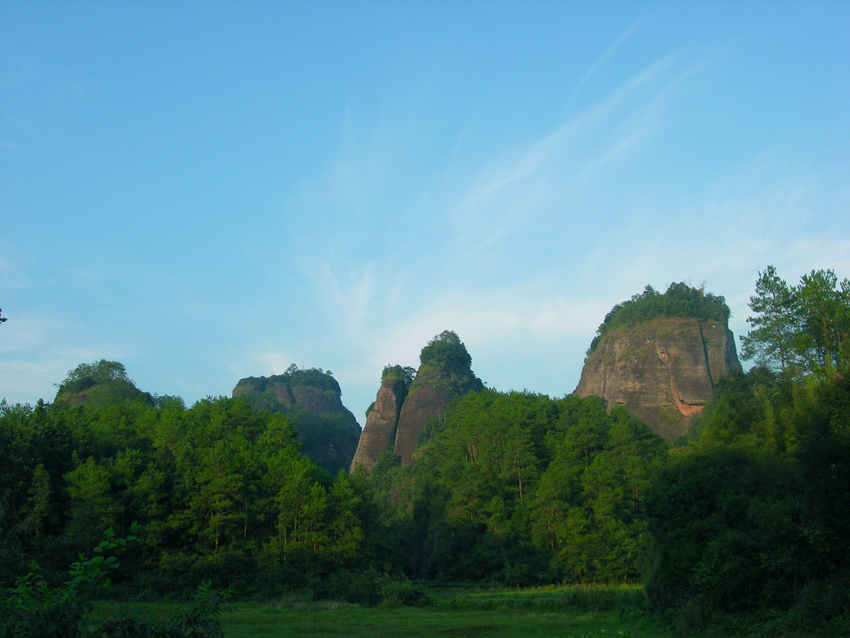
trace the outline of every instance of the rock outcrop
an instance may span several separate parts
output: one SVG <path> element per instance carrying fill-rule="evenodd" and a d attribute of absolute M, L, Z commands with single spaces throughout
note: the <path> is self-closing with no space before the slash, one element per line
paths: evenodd
<path fill-rule="evenodd" d="M 234 398 L 244 396 L 256 411 L 266 410 L 282 413 L 291 420 L 302 443 L 302 451 L 327 471 L 333 474 L 349 466 L 356 450 L 361 431 L 353 414 L 342 404 L 340 387 L 330 373 L 317 369 L 300 369 L 292 365 L 285 374 L 266 377 L 250 377 L 240 380 L 232 392 Z"/>
<path fill-rule="evenodd" d="M 407 393 L 407 387 L 404 379 L 396 375 L 391 375 L 384 378 L 373 405 L 369 411 L 351 466 L 352 471 L 357 465 L 361 465 L 367 470 L 371 470 L 375 465 L 379 457 L 385 452 L 394 449 L 394 445 L 401 407 Z"/>
<path fill-rule="evenodd" d="M 719 378 L 740 367 L 733 336 L 725 321 L 703 321 L 687 317 L 659 317 L 634 326 L 613 329 L 603 336 L 583 367 L 580 381 L 574 393 L 581 397 L 598 396 L 606 400 L 609 408 L 622 405 L 670 443 L 690 428 L 693 415 L 698 414 L 712 397 L 714 388 Z"/>
<path fill-rule="evenodd" d="M 393 451 L 404 463 L 408 463 L 416 446 L 416 439 L 428 420 L 433 417 L 440 417 L 452 399 L 470 392 L 483 389 L 483 383 L 471 371 L 471 358 L 462 342 L 454 332 L 444 331 L 429 342 L 420 355 L 420 366 L 411 383 L 412 369 L 404 369 L 399 366 L 387 367 L 375 402 L 369 412 L 351 469 L 359 465 L 371 470 L 385 451 Z"/>
<path fill-rule="evenodd" d="M 440 417 L 452 399 L 470 392 L 483 390 L 483 384 L 472 372 L 468 365 L 460 363 L 449 363 L 441 365 L 434 365 L 422 363 L 418 371 L 416 377 L 402 406 L 395 438 L 394 452 L 405 464 L 409 461 L 415 447 L 417 437 L 424 427 L 427 420 L 433 417 Z"/>

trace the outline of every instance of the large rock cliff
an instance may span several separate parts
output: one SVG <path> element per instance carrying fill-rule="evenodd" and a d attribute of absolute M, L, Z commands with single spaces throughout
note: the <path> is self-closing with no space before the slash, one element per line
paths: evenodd
<path fill-rule="evenodd" d="M 395 439 L 394 452 L 405 463 L 409 461 L 416 445 L 416 440 L 429 418 L 440 417 L 453 398 L 475 391 L 483 390 L 483 384 L 472 372 L 468 364 L 449 362 L 435 365 L 423 363 L 418 370 L 416 377 L 402 406 Z"/>
<path fill-rule="evenodd" d="M 349 466 L 356 450 L 361 430 L 353 414 L 342 404 L 340 387 L 331 374 L 320 369 L 301 369 L 291 365 L 285 374 L 266 377 L 250 377 L 240 380 L 232 392 L 234 398 L 244 396 L 257 411 L 266 410 L 283 413 L 291 420 L 302 443 L 302 451 L 324 469 L 333 474 Z"/>
<path fill-rule="evenodd" d="M 453 331 L 444 331 L 429 342 L 420 354 L 420 366 L 411 384 L 408 376 L 400 387 L 391 378 L 399 375 L 387 375 L 387 368 L 375 402 L 369 412 L 352 466 L 361 465 L 367 469 L 373 468 L 382 453 L 391 450 L 405 463 L 409 462 L 416 445 L 416 440 L 429 418 L 440 417 L 452 399 L 470 392 L 483 390 L 483 383 L 471 371 L 471 359 L 464 345 Z M 399 370 L 405 370 L 397 366 L 393 367 Z"/>
<path fill-rule="evenodd" d="M 574 393 L 581 397 L 598 396 L 607 401 L 609 408 L 621 404 L 669 442 L 687 431 L 694 415 L 699 413 L 712 397 L 714 388 L 719 378 L 740 367 L 736 352 L 734 338 L 725 321 L 712 320 L 704 321 L 691 317 L 658 317 L 635 325 L 612 329 L 603 336 L 583 367 L 580 381 Z"/>
<path fill-rule="evenodd" d="M 374 467 L 378 459 L 384 452 L 393 450 L 401 407 L 407 393 L 407 386 L 404 379 L 398 375 L 385 375 L 383 379 L 375 401 L 368 412 L 366 420 L 351 466 L 352 471 L 357 465 L 362 465 L 365 469 L 370 470 Z"/>

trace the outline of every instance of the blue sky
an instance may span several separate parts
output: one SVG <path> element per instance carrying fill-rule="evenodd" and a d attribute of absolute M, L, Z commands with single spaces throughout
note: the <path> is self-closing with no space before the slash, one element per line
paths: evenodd
<path fill-rule="evenodd" d="M 771 263 L 792 283 L 813 268 L 833 268 L 840 277 L 850 276 L 850 7 L 846 2 L 117 2 L 6 2 L 0 3 L 0 309 L 0 396 L 11 402 L 49 401 L 70 368 L 103 358 L 121 361 L 140 389 L 194 400 L 230 393 L 239 378 L 283 372 L 290 363 L 332 370 L 361 425 L 386 363 L 417 366 L 419 350 L 441 330 L 454 329 L 468 346 L 476 373 L 491 387 L 568 395 L 578 382 L 585 350 L 608 309 L 637 292 L 684 279 L 728 298 L 735 335 L 746 332 L 747 301 L 759 272 Z"/>

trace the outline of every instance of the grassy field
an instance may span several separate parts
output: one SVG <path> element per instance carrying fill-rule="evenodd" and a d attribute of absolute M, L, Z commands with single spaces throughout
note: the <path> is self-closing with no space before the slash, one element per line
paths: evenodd
<path fill-rule="evenodd" d="M 225 606 L 219 618 L 226 638 L 344 637 L 349 638 L 432 637 L 555 638 L 626 638 L 673 637 L 667 628 L 651 620 L 641 609 L 642 592 L 635 588 L 555 588 L 497 592 L 489 591 L 471 591 L 466 588 L 428 589 L 431 604 L 424 607 L 386 607 L 366 608 L 348 604 L 325 601 L 313 601 L 293 595 L 273 601 L 232 603 Z M 131 606 L 134 614 L 146 609 L 154 615 L 173 615 L 179 606 L 171 604 L 144 605 L 136 603 Z M 96 612 L 103 617 L 113 616 L 122 604 L 100 603 Z"/>
<path fill-rule="evenodd" d="M 390 609 L 350 609 L 339 607 L 335 609 L 309 610 L 276 609 L 269 606 L 252 606 L 232 610 L 222 617 L 225 636 L 257 638 L 322 636 L 390 638 L 394 637 L 453 636 L 519 638 L 533 636 L 551 638 L 619 636 L 641 637 L 670 635 L 658 627 L 638 629 L 633 622 L 621 621 L 614 612 L 536 611 L 516 609 L 471 610 L 415 609 L 410 608 Z"/>

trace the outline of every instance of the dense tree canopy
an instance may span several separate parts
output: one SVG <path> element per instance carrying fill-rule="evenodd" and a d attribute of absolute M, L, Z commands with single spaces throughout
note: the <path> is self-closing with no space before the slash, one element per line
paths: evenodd
<path fill-rule="evenodd" d="M 215 576 L 222 585 L 239 582 L 255 588 L 263 574 L 294 568 L 293 586 L 321 570 L 361 567 L 371 554 L 364 521 L 365 486 L 347 473 L 331 478 L 301 453 L 293 425 L 282 414 L 256 413 L 244 399 L 205 399 L 188 410 L 176 401 L 157 407 L 137 403 L 125 403 L 94 410 L 62 403 L 27 406 L 0 404 L 0 447 L 7 462 L 0 466 L 4 508 L 0 521 L 0 536 L 3 540 L 0 580 L 7 584 L 25 566 L 27 557 L 38 559 L 46 567 L 68 565 L 79 552 L 94 548 L 108 527 L 125 534 L 133 520 L 141 524 L 144 549 L 132 565 L 137 584 L 159 592 L 160 588 L 193 589 L 203 576 Z"/>
<path fill-rule="evenodd" d="M 850 563 L 850 371 L 846 354 L 846 304 L 842 296 L 847 286 L 830 271 L 815 271 L 803 277 L 799 286 L 788 287 L 771 266 L 760 275 L 750 305 L 755 314 L 747 320 L 754 327 L 743 340 L 746 352 L 763 364 L 721 380 L 715 397 L 697 421 L 685 448 L 678 449 L 647 492 L 646 508 L 654 545 L 647 589 L 654 604 L 676 620 L 684 634 L 706 629 L 724 618 L 748 616 L 756 620 L 766 635 L 846 635 L 848 630 Z"/>
<path fill-rule="evenodd" d="M 566 398 L 559 400 L 528 393 L 501 393 L 487 389 L 461 397 L 439 422 L 434 421 L 417 454 L 419 460 L 407 467 L 383 458 L 372 472 L 372 482 L 392 507 L 384 514 L 390 518 L 398 555 L 408 558 L 406 567 L 412 576 L 458 580 L 492 579 L 514 585 L 558 581 L 581 582 L 637 579 L 641 549 L 648 540 L 640 503 L 651 475 L 667 456 L 664 442 L 620 408 L 609 415 L 597 399 Z"/>
<path fill-rule="evenodd" d="M 790 383 L 760 367 L 724 385 L 690 445 L 679 452 L 655 480 L 645 502 L 655 549 L 647 590 L 655 604 L 690 624 L 689 630 L 705 629 L 715 616 L 726 614 L 760 614 L 763 619 L 779 610 L 792 610 L 783 622 L 794 622 L 797 629 L 814 622 L 828 622 L 837 628 L 842 622 L 839 617 L 850 603 L 845 585 L 850 579 L 850 424 L 850 384 L 845 377 Z"/>

